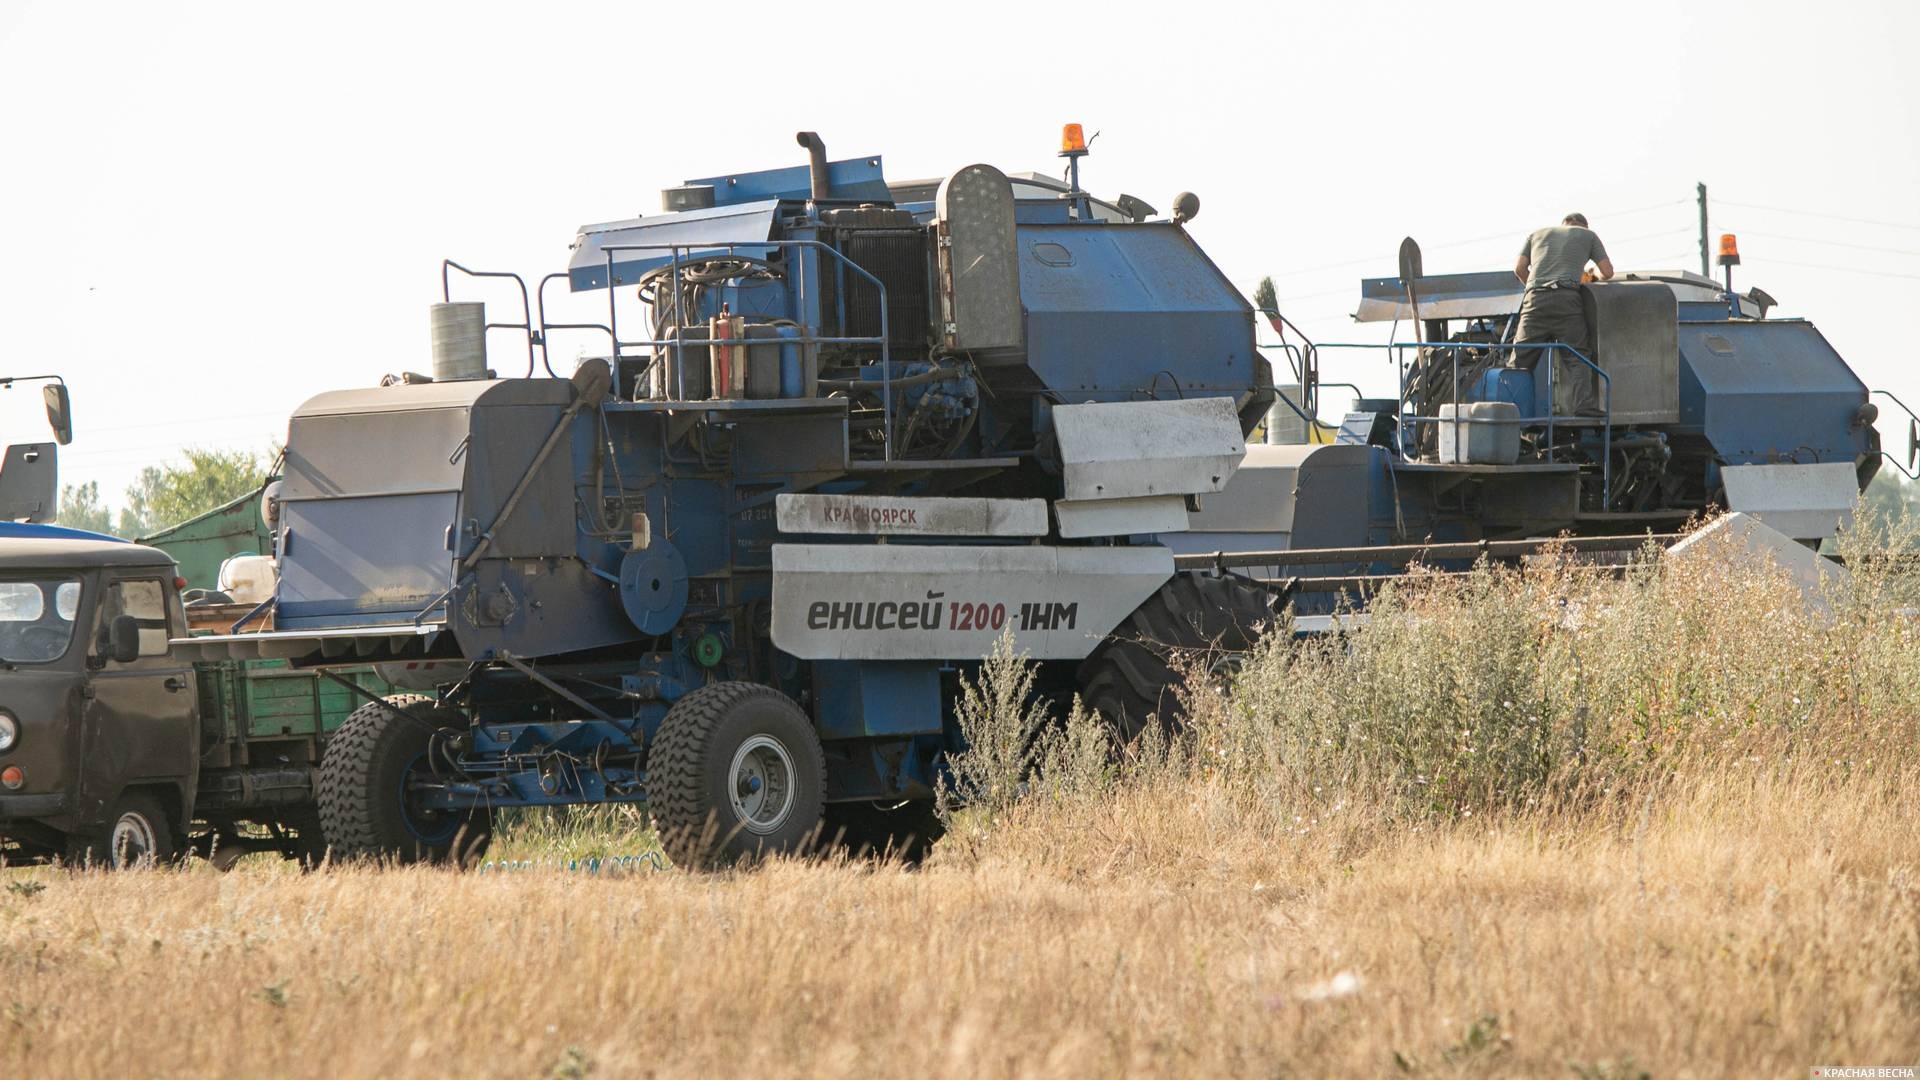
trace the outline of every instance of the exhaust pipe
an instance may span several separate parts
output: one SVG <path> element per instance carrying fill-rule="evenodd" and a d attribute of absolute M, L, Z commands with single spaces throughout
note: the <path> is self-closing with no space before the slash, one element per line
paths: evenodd
<path fill-rule="evenodd" d="M 827 159 L 824 143 L 816 132 L 804 131 L 796 133 L 796 140 L 799 145 L 808 149 L 810 160 L 809 166 L 810 172 L 811 198 L 816 201 L 828 199 L 830 195 Z"/>

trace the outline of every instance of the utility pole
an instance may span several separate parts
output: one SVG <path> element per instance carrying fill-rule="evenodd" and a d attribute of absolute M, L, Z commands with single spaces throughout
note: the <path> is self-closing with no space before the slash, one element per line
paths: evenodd
<path fill-rule="evenodd" d="M 1699 213 L 1699 237 L 1701 275 L 1711 279 L 1707 188 L 1703 181 L 1697 184 L 1697 193 Z"/>

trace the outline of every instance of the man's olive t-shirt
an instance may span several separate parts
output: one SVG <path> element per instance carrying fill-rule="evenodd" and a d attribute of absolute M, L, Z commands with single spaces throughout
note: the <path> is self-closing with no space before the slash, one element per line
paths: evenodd
<path fill-rule="evenodd" d="M 1588 262 L 1599 262 L 1608 258 L 1605 248 L 1596 234 L 1590 229 L 1577 226 L 1561 225 L 1539 229 L 1532 233 L 1523 245 L 1521 255 L 1531 259 L 1530 275 L 1526 284 L 1528 288 L 1542 287 L 1550 283 L 1577 285 Z"/>

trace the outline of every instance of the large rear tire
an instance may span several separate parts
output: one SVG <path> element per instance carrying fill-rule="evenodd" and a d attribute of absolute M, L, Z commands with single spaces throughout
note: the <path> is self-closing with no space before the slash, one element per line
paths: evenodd
<path fill-rule="evenodd" d="M 416 774 L 434 769 L 433 755 L 446 755 L 448 738 L 467 726 L 459 712 L 437 706 L 432 698 L 421 695 L 395 695 L 380 703 L 368 703 L 351 714 L 329 741 L 321 765 L 317 796 L 321 832 L 336 859 L 389 858 L 402 863 L 477 860 L 491 841 L 491 810 L 441 811 L 418 807 L 410 796 L 409 781 Z"/>
<path fill-rule="evenodd" d="M 1079 677 L 1084 703 L 1112 725 L 1123 743 L 1131 743 L 1154 722 L 1166 733 L 1178 728 L 1186 713 L 1178 695 L 1184 672 L 1199 663 L 1224 675 L 1237 669 L 1238 659 L 1278 622 L 1277 594 L 1238 577 L 1177 574 L 1118 626 L 1080 666 Z"/>
<path fill-rule="evenodd" d="M 746 682 L 723 682 L 701 687 L 677 701 L 665 716 L 648 754 L 649 811 L 667 856 L 686 869 L 716 869 L 747 858 L 800 851 L 813 842 L 823 814 L 826 761 L 813 725 L 798 705 L 774 688 Z"/>

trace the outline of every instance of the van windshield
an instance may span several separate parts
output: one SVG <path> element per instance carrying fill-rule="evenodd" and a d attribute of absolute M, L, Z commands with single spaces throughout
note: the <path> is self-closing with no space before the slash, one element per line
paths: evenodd
<path fill-rule="evenodd" d="M 81 587 L 79 580 L 65 578 L 0 581 L 0 663 L 38 663 L 56 660 L 64 656 L 73 639 L 74 621 L 80 605 Z"/>

